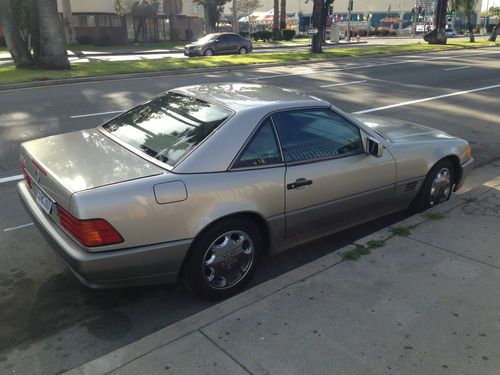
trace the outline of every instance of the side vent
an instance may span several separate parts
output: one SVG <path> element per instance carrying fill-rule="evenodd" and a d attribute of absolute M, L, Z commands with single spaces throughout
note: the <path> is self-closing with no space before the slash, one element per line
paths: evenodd
<path fill-rule="evenodd" d="M 412 191 L 416 189 L 419 183 L 419 181 L 413 181 L 415 182 L 411 182 L 405 185 L 404 191 L 407 192 Z"/>

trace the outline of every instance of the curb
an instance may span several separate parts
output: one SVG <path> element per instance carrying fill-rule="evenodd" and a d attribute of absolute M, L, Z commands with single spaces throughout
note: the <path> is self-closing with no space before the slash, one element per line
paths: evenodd
<path fill-rule="evenodd" d="M 412 216 L 388 227 L 375 232 L 354 242 L 332 253 L 328 254 L 302 266 L 252 288 L 194 315 L 165 328 L 74 369 L 64 373 L 68 375 L 106 374 L 119 369 L 141 357 L 155 350 L 167 345 L 232 314 L 310 277 L 335 266 L 343 261 L 340 254 L 360 246 L 364 246 L 371 240 L 385 241 L 394 236 L 389 230 L 403 226 L 413 227 L 433 219 L 426 217 L 426 213 L 430 212 L 439 213 L 444 213 L 468 202 L 467 199 L 480 196 L 500 185 L 500 177 L 497 177 L 448 202 L 426 211 Z"/>
<path fill-rule="evenodd" d="M 210 68 L 178 69 L 172 69 L 154 72 L 106 75 L 108 76 L 99 76 L 75 78 L 68 78 L 20 83 L 6 84 L 0 84 L 0 92 L 9 90 L 55 86 L 66 84 L 74 84 L 90 82 L 110 81 L 128 79 L 137 79 L 155 77 L 160 77 L 174 75 L 186 75 L 213 72 L 218 72 L 259 68 L 282 66 L 290 66 L 312 64 L 339 60 L 346 61 L 351 61 L 360 57 L 371 58 L 399 56 L 416 55 L 443 52 L 473 49 L 477 49 L 494 48 L 499 46 L 480 46 L 476 47 L 459 47 L 448 50 L 433 50 L 417 52 L 401 52 L 385 53 L 361 56 L 353 57 L 330 58 L 279 63 L 248 64 L 232 65 Z"/>
<path fill-rule="evenodd" d="M 110 51 L 105 51 L 101 52 L 97 51 L 88 51 L 91 53 L 83 53 L 82 51 L 74 50 L 69 50 L 72 54 L 67 57 L 79 57 L 83 58 L 88 57 L 111 56 L 136 55 L 140 55 L 171 54 L 184 54 L 184 49 L 159 49 L 154 51 L 148 50 L 143 51 L 137 50 L 119 50 L 114 52 Z M 294 44 L 292 45 L 262 46 L 253 47 L 253 50 L 280 49 L 309 47 L 311 44 Z M 325 47 L 333 48 L 342 45 L 342 47 L 353 45 L 364 44 L 369 43 L 366 41 L 360 41 L 362 42 L 339 43 L 335 44 L 331 43 L 325 45 Z M 7 61 L 12 60 L 12 57 L 1 57 L 0 61 Z"/>

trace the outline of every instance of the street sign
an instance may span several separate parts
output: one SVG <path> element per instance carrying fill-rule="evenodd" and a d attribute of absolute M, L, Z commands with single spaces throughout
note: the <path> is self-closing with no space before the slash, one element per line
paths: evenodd
<path fill-rule="evenodd" d="M 316 28 L 311 28 L 306 30 L 307 34 L 316 35 L 318 33 L 318 29 Z"/>

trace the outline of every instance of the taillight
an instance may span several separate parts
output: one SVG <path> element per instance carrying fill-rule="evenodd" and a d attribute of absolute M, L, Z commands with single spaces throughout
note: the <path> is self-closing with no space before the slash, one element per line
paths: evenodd
<path fill-rule="evenodd" d="M 21 159 L 20 158 L 19 165 L 21 170 L 25 181 L 31 190 L 32 187 L 32 184 L 30 176 L 28 175 L 24 161 Z"/>
<path fill-rule="evenodd" d="M 120 234 L 104 219 L 96 219 L 80 220 L 74 217 L 66 210 L 59 206 L 58 208 L 60 224 L 65 230 L 82 244 L 87 247 L 91 247 L 109 245 L 120 243 L 124 241 Z"/>

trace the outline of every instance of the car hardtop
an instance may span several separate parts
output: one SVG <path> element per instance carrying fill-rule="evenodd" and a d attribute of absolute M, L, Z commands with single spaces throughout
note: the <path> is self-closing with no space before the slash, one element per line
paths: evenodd
<path fill-rule="evenodd" d="M 249 111 L 260 111 L 264 114 L 277 110 L 302 108 L 307 107 L 331 107 L 331 104 L 323 100 L 310 95 L 304 94 L 298 91 L 270 85 L 251 83 L 220 83 L 197 85 L 182 87 L 171 90 L 171 91 L 212 103 L 228 109 L 238 114 Z"/>

